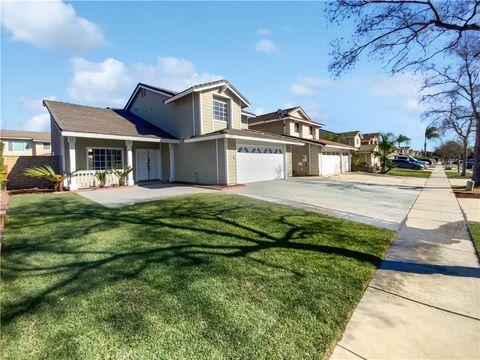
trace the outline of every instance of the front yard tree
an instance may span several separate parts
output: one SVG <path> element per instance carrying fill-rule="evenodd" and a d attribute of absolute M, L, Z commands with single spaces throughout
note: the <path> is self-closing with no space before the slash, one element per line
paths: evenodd
<path fill-rule="evenodd" d="M 447 142 L 443 143 L 434 150 L 435 155 L 442 159 L 443 163 L 446 164 L 448 163 L 450 159 L 458 159 L 462 152 L 462 145 L 456 141 L 451 140 Z"/>
<path fill-rule="evenodd" d="M 407 143 L 408 144 L 411 140 L 408 136 L 401 134 L 400 135 L 399 134 L 395 140 L 395 141 L 398 145 L 399 148 L 401 148 L 401 146 L 403 143 Z"/>
<path fill-rule="evenodd" d="M 429 76 L 426 77 L 423 89 L 429 92 L 422 97 L 422 101 L 430 103 L 431 107 L 424 115 L 430 118 L 444 131 L 453 131 L 460 139 L 463 145 L 463 159 L 466 160 L 469 139 L 472 133 L 476 134 L 475 138 L 473 176 L 476 185 L 480 186 L 480 63 L 480 54 L 478 50 L 480 42 L 480 35 L 475 35 L 463 38 L 460 45 L 452 51 L 453 59 L 457 60 L 454 64 L 443 66 L 430 66 L 428 70 Z M 465 165 L 461 174 L 465 177 Z"/>
<path fill-rule="evenodd" d="M 394 166 L 392 161 L 390 159 L 390 155 L 395 152 L 395 139 L 392 133 L 379 133 L 378 151 L 373 154 L 380 159 L 381 167 L 381 173 L 387 173 Z"/>

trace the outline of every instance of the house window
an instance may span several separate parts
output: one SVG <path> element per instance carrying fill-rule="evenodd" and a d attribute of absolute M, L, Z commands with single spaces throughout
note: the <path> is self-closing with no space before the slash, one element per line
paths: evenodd
<path fill-rule="evenodd" d="M 213 101 L 213 118 L 214 120 L 227 122 L 228 118 L 228 103 L 227 101 L 214 98 Z"/>
<path fill-rule="evenodd" d="M 43 149 L 46 150 L 50 150 L 51 146 L 50 142 L 44 142 L 43 145 Z"/>
<path fill-rule="evenodd" d="M 299 123 L 294 123 L 294 131 L 298 133 L 300 132 L 300 127 Z"/>
<path fill-rule="evenodd" d="M 123 169 L 123 151 L 120 149 L 91 148 L 90 148 L 87 155 L 88 169 L 95 170 Z"/>
<path fill-rule="evenodd" d="M 309 135 L 313 135 L 313 127 L 311 126 L 309 126 Z"/>
<path fill-rule="evenodd" d="M 28 141 L 22 141 L 14 140 L 8 142 L 8 151 L 17 152 L 27 151 L 31 149 L 30 142 Z"/>

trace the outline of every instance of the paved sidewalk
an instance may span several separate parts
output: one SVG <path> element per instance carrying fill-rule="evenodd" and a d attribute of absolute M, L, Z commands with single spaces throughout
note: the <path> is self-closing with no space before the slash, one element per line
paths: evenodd
<path fill-rule="evenodd" d="M 331 359 L 480 359 L 480 271 L 479 262 L 467 231 L 463 215 L 442 167 L 437 166 L 413 206 L 395 241 L 367 289 L 348 324 L 343 337 L 334 350 Z"/>

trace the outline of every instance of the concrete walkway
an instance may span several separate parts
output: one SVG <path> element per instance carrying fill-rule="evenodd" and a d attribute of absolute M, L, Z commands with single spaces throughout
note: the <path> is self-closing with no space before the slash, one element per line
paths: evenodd
<path fill-rule="evenodd" d="M 463 215 L 446 177 L 443 167 L 437 166 L 413 206 L 395 241 L 367 289 L 348 324 L 343 337 L 334 350 L 331 359 L 480 359 L 480 272 L 479 261 L 467 231 Z"/>

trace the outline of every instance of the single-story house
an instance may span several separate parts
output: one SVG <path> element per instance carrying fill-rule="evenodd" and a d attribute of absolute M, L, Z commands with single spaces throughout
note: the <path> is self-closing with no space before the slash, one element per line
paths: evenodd
<path fill-rule="evenodd" d="M 49 100 L 43 101 L 51 116 L 52 152 L 59 157 L 62 171 L 76 174 L 69 179 L 70 190 L 92 186 L 95 181 L 94 172 L 129 166 L 133 168 L 127 179 L 128 186 L 141 181 L 156 180 L 203 184 L 233 185 L 248 182 L 286 178 L 292 174 L 292 145 L 303 146 L 303 142 L 294 138 L 249 129 L 248 119 L 255 115 L 243 110 L 250 105 L 248 100 L 231 84 L 225 79 L 193 86 L 178 92 L 141 83 L 137 85 L 123 109 L 99 108 Z M 107 185 L 118 181 L 112 174 L 107 181 Z"/>
<path fill-rule="evenodd" d="M 301 141 L 305 146 L 292 146 L 292 172 L 294 176 L 323 176 L 351 171 L 351 155 L 354 147 L 345 144 L 323 139 L 320 136 L 321 128 L 323 124 L 313 121 L 300 106 L 284 109 L 280 109 L 276 111 L 249 118 L 249 128 L 284 136 Z"/>

